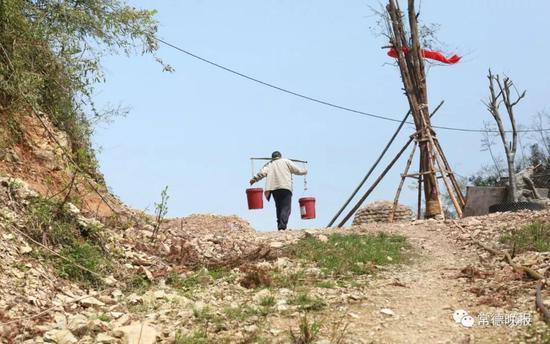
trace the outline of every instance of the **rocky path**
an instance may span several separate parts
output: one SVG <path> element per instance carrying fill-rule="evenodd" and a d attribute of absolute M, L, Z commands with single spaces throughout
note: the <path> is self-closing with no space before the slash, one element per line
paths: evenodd
<path fill-rule="evenodd" d="M 400 234 L 405 235 L 421 254 L 412 264 L 396 267 L 382 273 L 369 287 L 367 298 L 362 304 L 349 308 L 355 319 L 350 329 L 356 338 L 365 342 L 382 343 L 507 343 L 510 329 L 505 327 L 478 327 L 477 318 L 480 312 L 496 313 L 505 311 L 477 305 L 475 295 L 467 291 L 471 287 L 464 278 L 459 278 L 460 271 L 478 259 L 477 254 L 467 251 L 458 245 L 441 230 L 418 227 L 413 229 L 397 230 Z M 473 328 L 467 328 L 454 322 L 452 318 L 453 312 L 459 309 L 465 310 L 477 320 Z"/>

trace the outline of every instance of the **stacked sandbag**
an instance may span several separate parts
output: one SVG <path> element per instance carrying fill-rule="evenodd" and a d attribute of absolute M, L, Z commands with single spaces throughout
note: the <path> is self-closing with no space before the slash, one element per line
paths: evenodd
<path fill-rule="evenodd" d="M 370 204 L 363 208 L 359 209 L 356 213 L 353 221 L 353 225 L 359 225 L 369 223 L 378 223 L 376 222 L 388 223 L 389 221 L 393 206 L 393 202 L 387 201 L 378 201 Z M 398 204 L 395 210 L 394 217 L 394 222 L 411 221 L 413 214 L 412 210 L 408 207 L 404 205 Z"/>

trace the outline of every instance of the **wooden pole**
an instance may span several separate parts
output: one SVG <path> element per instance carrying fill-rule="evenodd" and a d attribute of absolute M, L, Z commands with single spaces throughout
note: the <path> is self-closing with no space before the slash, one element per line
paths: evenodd
<path fill-rule="evenodd" d="M 395 213 L 402 188 L 407 177 L 408 172 L 412 162 L 418 144 L 415 140 L 412 151 L 407 161 L 404 173 L 402 175 L 401 181 L 397 190 L 396 194 L 392 208 L 392 210 L 390 214 L 389 221 L 391 223 L 394 221 Z"/>
<path fill-rule="evenodd" d="M 348 215 L 347 219 L 341 222 L 338 226 L 339 227 L 343 226 L 343 225 L 359 207 L 364 201 L 365 200 L 361 201 L 360 202 L 360 203 L 353 208 L 356 209 L 351 211 L 346 215 Z M 444 103 L 444 100 L 442 100 L 430 115 L 431 119 L 440 109 Z M 407 143 L 407 145 L 411 143 L 414 138 L 416 137 L 417 133 L 413 134 L 415 135 L 412 135 Z M 334 222 L 339 215 L 338 213 L 338 215 L 330 222 Z M 342 212 L 345 207 L 345 206 L 340 210 L 340 214 Z M 374 170 L 374 165 L 370 170 Z M 347 203 L 349 203 L 350 200 L 351 202 L 351 198 L 350 198 Z M 329 227 L 331 226 L 330 224 Z"/>
<path fill-rule="evenodd" d="M 413 140 L 411 137 L 407 142 L 394 158 L 387 166 L 363 196 L 353 208 L 354 209 L 350 210 L 343 220 L 339 223 L 338 228 L 342 227 L 346 223 L 362 204 L 372 192 L 380 182 L 393 166 L 398 159 L 400 158 L 403 153 L 409 146 Z"/>
<path fill-rule="evenodd" d="M 417 214 L 417 218 L 418 220 L 421 218 L 422 210 L 421 206 L 422 202 L 422 190 L 423 176 L 424 175 L 420 174 L 418 180 L 418 195 Z M 419 159 L 419 170 L 420 168 L 421 162 Z"/>
<path fill-rule="evenodd" d="M 459 202 L 461 207 L 464 208 L 465 206 L 465 198 L 463 194 L 459 184 L 457 180 L 456 181 L 456 177 L 452 171 L 450 165 L 444 154 L 441 146 L 438 139 L 436 137 L 435 139 L 436 148 L 437 148 L 441 154 L 442 159 L 445 165 L 446 170 L 449 171 L 450 178 L 456 190 Z"/>
<path fill-rule="evenodd" d="M 327 227 L 331 227 L 337 219 L 349 204 L 356 195 L 361 188 L 377 166 L 388 150 L 401 130 L 405 123 L 411 112 L 410 110 L 409 110 L 398 127 L 393 135 L 375 162 L 360 183 L 352 193 L 348 199 L 331 220 L 327 226 Z M 443 102 L 439 105 L 441 106 Z"/>

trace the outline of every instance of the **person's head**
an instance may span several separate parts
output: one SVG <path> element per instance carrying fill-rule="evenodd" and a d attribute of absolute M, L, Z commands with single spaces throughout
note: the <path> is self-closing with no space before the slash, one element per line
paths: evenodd
<path fill-rule="evenodd" d="M 282 157 L 282 154 L 278 151 L 274 151 L 272 154 L 272 159 L 274 160 L 278 159 Z"/>

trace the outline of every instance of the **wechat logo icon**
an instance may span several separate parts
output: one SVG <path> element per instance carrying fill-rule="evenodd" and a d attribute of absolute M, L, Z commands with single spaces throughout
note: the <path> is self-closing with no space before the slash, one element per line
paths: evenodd
<path fill-rule="evenodd" d="M 460 309 L 454 312 L 452 316 L 455 323 L 460 323 L 463 327 L 470 328 L 475 324 L 475 319 L 471 316 L 469 315 L 467 311 Z"/>

